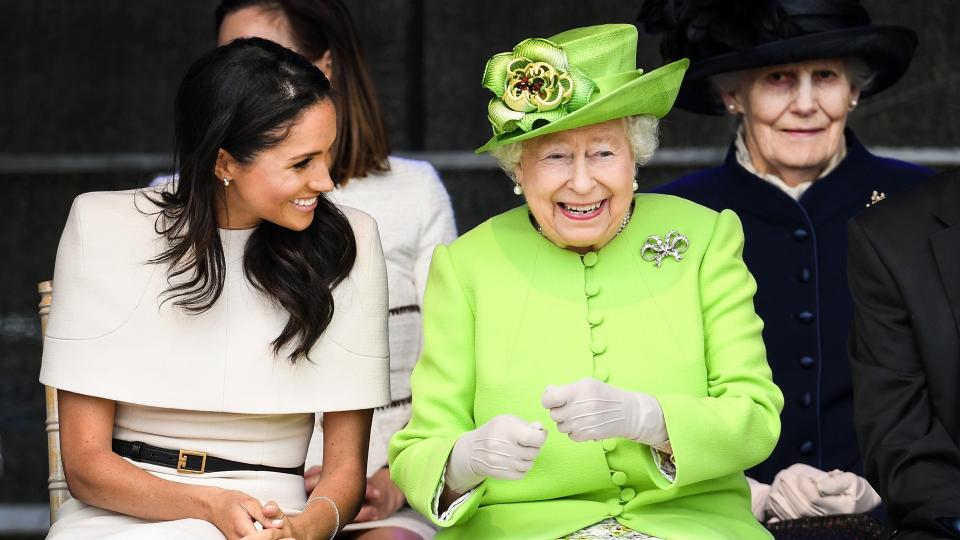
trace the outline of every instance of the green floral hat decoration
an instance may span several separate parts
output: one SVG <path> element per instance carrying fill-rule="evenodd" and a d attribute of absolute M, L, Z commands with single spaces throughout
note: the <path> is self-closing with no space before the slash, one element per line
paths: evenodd
<path fill-rule="evenodd" d="M 682 59 L 645 74 L 636 67 L 637 29 L 629 24 L 610 24 L 570 30 L 546 39 L 534 38 L 523 40 L 510 52 L 497 54 L 487 62 L 481 84 L 495 95 L 488 104 L 488 116 L 495 136 L 475 152 L 482 153 L 507 143 L 525 140 L 542 135 L 638 114 L 649 114 L 661 119 L 673 106 L 688 64 L 688 59 Z"/>

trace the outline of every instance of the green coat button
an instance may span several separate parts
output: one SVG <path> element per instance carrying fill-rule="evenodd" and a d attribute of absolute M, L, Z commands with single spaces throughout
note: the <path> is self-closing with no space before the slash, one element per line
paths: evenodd
<path fill-rule="evenodd" d="M 634 489 L 630 488 L 625 488 L 620 491 L 620 495 L 621 501 L 626 502 L 630 501 L 636 497 L 636 493 Z"/>
<path fill-rule="evenodd" d="M 585 284 L 584 291 L 587 296 L 594 296 L 599 293 L 600 289 L 599 283 L 592 281 L 590 281 Z"/>
<path fill-rule="evenodd" d="M 594 355 L 599 355 L 604 353 L 606 349 L 606 344 L 604 340 L 600 338 L 594 338 L 591 344 L 591 350 Z"/>
<path fill-rule="evenodd" d="M 610 452 L 616 449 L 617 445 L 617 441 L 614 439 L 604 439 L 601 443 L 604 450 Z"/>
<path fill-rule="evenodd" d="M 592 267 L 596 264 L 598 260 L 598 256 L 596 252 L 587 252 L 583 257 L 583 264 L 588 267 Z"/>
<path fill-rule="evenodd" d="M 605 319 L 602 313 L 598 311 L 589 311 L 587 317 L 587 321 L 588 319 L 589 324 L 595 326 L 600 324 Z"/>
<path fill-rule="evenodd" d="M 601 382 L 607 382 L 609 378 L 609 373 L 605 368 L 599 367 L 594 370 L 594 378 Z"/>
<path fill-rule="evenodd" d="M 627 481 L 627 474 L 621 471 L 616 471 L 611 474 L 611 479 L 613 483 L 619 486 L 623 486 Z"/>

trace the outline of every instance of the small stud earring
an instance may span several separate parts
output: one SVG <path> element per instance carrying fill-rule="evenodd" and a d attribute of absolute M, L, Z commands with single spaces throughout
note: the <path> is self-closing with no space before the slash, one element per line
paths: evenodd
<path fill-rule="evenodd" d="M 633 191 L 637 191 L 639 189 L 639 185 L 637 181 L 635 179 L 632 184 Z"/>
<path fill-rule="evenodd" d="M 859 102 L 855 99 L 854 99 L 850 101 L 849 109 L 852 111 L 853 110 L 857 107 L 858 103 Z"/>
<path fill-rule="evenodd" d="M 230 183 L 230 179 L 226 177 L 223 180 L 224 187 L 229 187 Z"/>
<path fill-rule="evenodd" d="M 730 113 L 735 113 L 736 111 L 736 106 L 732 103 L 731 103 L 727 105 L 727 108 Z"/>
<path fill-rule="evenodd" d="M 521 186 L 517 183 L 516 182 L 513 188 L 513 191 L 515 195 L 519 196 L 523 194 L 523 190 Z"/>

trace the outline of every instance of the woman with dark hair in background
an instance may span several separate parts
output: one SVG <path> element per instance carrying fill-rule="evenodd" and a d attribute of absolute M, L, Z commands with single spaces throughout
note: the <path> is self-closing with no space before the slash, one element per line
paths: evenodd
<path fill-rule="evenodd" d="M 747 472 L 754 480 L 754 510 L 760 520 L 868 512 L 881 501 L 865 479 L 854 430 L 852 384 L 845 348 L 853 310 L 845 273 L 847 221 L 863 209 L 931 174 L 926 168 L 872 155 L 845 124 L 861 100 L 893 85 L 907 69 L 918 41 L 915 33 L 904 27 L 870 25 L 870 16 L 857 0 L 768 0 L 745 2 L 731 0 L 645 1 L 640 18 L 648 30 L 664 33 L 661 51 L 666 59 L 689 57 L 692 63 L 679 94 L 678 106 L 694 113 L 735 116 L 738 130 L 722 166 L 692 174 L 657 189 L 661 192 L 680 196 L 716 210 L 733 209 L 743 221 L 745 239 L 744 259 L 758 282 L 756 308 L 765 324 L 763 333 L 774 380 L 784 391 L 783 431 L 770 459 Z"/>
<path fill-rule="evenodd" d="M 263 39 L 239 40 L 208 53 L 191 67 L 178 91 L 175 110 L 176 154 L 180 181 L 158 189 L 83 194 L 75 200 L 59 246 L 55 274 L 56 298 L 51 309 L 40 381 L 59 390 L 63 465 L 71 493 L 48 537 L 58 540 L 117 539 L 227 539 L 331 538 L 361 507 L 372 408 L 389 403 L 386 269 L 374 220 L 360 211 L 334 206 L 321 195 L 333 188 L 326 157 L 334 146 L 336 113 L 323 72 L 290 50 Z M 325 411 L 325 467 L 309 497 L 304 496 L 302 471 L 316 411 Z"/>
<path fill-rule="evenodd" d="M 392 404 L 375 411 L 369 452 L 367 501 L 356 520 L 347 530 L 360 530 L 359 537 L 370 540 L 381 537 L 417 539 L 433 537 L 433 528 L 415 512 L 406 507 L 402 492 L 392 483 L 387 466 L 387 448 L 390 437 L 410 419 L 410 373 L 420 353 L 422 328 L 420 311 L 430 260 L 435 246 L 452 242 L 457 234 L 449 198 L 435 170 L 429 163 L 388 156 L 388 142 L 383 120 L 351 16 L 340 0 L 223 0 L 215 11 L 219 45 L 239 37 L 254 36 L 269 39 L 297 51 L 319 67 L 330 79 L 338 114 L 338 136 L 330 157 L 331 173 L 337 185 L 328 196 L 339 204 L 357 208 L 371 215 L 379 225 L 387 267 L 390 311 L 389 330 Z M 323 431 L 318 427 L 308 455 L 308 465 L 322 463 Z M 312 489 L 320 466 L 307 470 L 307 490 Z"/>

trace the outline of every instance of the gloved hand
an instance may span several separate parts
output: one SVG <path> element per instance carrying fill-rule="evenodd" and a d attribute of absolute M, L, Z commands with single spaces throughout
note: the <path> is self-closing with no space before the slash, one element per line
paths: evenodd
<path fill-rule="evenodd" d="M 501 415 L 493 418 L 478 428 L 462 435 L 455 444 L 449 458 L 445 478 L 445 485 L 455 493 L 464 493 L 481 483 L 485 477 L 510 480 L 520 479 L 530 470 L 548 434 L 537 421 L 532 423 L 511 415 Z"/>
<path fill-rule="evenodd" d="M 558 430 L 569 435 L 571 439 L 578 442 L 623 437 L 651 446 L 658 445 L 668 440 L 662 409 L 658 401 L 650 395 L 622 390 L 593 379 L 586 379 L 561 387 L 548 386 L 541 399 L 542 405 L 549 410 L 551 418 L 557 423 Z"/>
<path fill-rule="evenodd" d="M 771 485 L 757 481 L 750 477 L 746 477 L 751 493 L 751 509 L 754 516 L 761 523 L 765 522 L 769 496 L 771 489 Z"/>
<path fill-rule="evenodd" d="M 768 504 L 768 511 L 776 518 L 782 520 L 811 516 L 820 516 L 840 514 L 863 513 L 875 508 L 881 501 L 879 496 L 864 478 L 852 473 L 835 470 L 828 473 L 807 465 L 797 463 L 779 472 L 772 483 Z"/>

